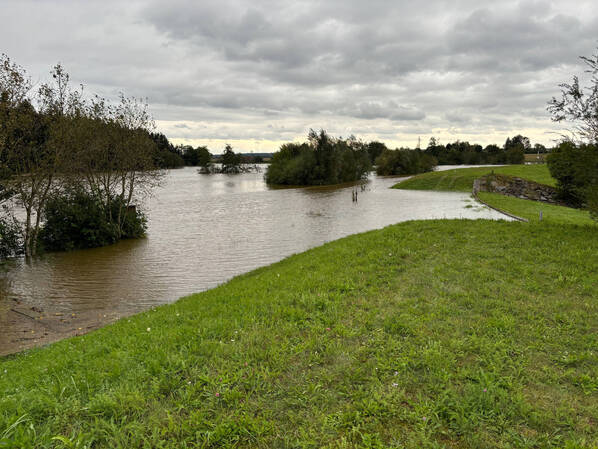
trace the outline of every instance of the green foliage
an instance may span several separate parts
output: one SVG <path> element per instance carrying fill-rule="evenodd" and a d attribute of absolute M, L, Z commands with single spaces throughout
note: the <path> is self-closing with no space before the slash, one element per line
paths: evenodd
<path fill-rule="evenodd" d="M 242 155 L 234 152 L 231 145 L 227 144 L 226 143 L 225 150 L 220 158 L 221 166 L 220 172 L 226 174 L 237 174 L 243 172 L 242 168 L 243 160 Z"/>
<path fill-rule="evenodd" d="M 219 287 L 123 320 L 98 331 L 0 360 L 0 447 L 29 448 L 91 447 L 96 448 L 172 448 L 197 447 L 274 448 L 359 447 L 412 448 L 592 448 L 597 446 L 598 396 L 598 271 L 598 244 L 594 227 L 459 220 L 409 222 L 342 239 L 236 278 Z"/>
<path fill-rule="evenodd" d="M 290 143 L 282 145 L 280 151 L 274 154 L 272 160 L 265 177 L 267 183 L 275 185 L 328 185 L 355 181 L 365 178 L 371 167 L 368 152 L 364 144 L 353 139 L 346 140 L 331 137 L 323 130 L 317 133 L 311 129 L 307 143 Z"/>
<path fill-rule="evenodd" d="M 45 223 L 40 236 L 42 244 L 46 250 L 70 250 L 97 247 L 112 244 L 122 238 L 139 238 L 145 234 L 146 220 L 143 214 L 135 210 L 129 210 L 124 206 L 119 198 L 112 198 L 110 210 L 105 210 L 104 204 L 94 196 L 80 189 L 74 189 L 62 194 L 53 196 L 47 203 L 44 213 Z M 121 226 L 118 225 L 119 216 L 122 221 Z"/>
<path fill-rule="evenodd" d="M 212 159 L 212 155 L 209 151 L 207 147 L 203 146 L 199 146 L 196 148 L 189 146 L 181 147 L 182 152 L 184 161 L 186 166 L 191 166 L 195 167 L 198 166 L 204 168 L 209 168 Z"/>
<path fill-rule="evenodd" d="M 432 171 L 436 165 L 437 161 L 434 157 L 420 150 L 401 149 L 391 150 L 385 149 L 376 160 L 376 171 L 378 175 L 410 175 Z"/>
<path fill-rule="evenodd" d="M 0 260 L 17 255 L 22 254 L 23 250 L 23 242 L 21 228 L 16 220 L 4 206 L 0 210 Z"/>
<path fill-rule="evenodd" d="M 563 142 L 546 158 L 551 175 L 557 180 L 557 187 L 564 200 L 575 206 L 591 206 L 595 212 L 595 205 L 597 201 L 596 196 L 598 189 L 598 146 L 585 144 L 577 145 L 571 142 Z"/>
<path fill-rule="evenodd" d="M 375 141 L 374 141 L 367 143 L 366 148 L 371 161 L 372 165 L 375 164 L 376 159 L 386 150 L 388 149 L 384 143 Z"/>
<path fill-rule="evenodd" d="M 537 201 L 521 199 L 495 193 L 485 192 L 479 192 L 478 195 L 484 202 L 498 209 L 529 220 L 531 222 L 540 222 L 540 213 L 542 213 L 542 223 L 571 224 L 590 226 L 595 223 L 591 220 L 590 215 L 587 210 L 573 208 L 549 204 Z"/>
<path fill-rule="evenodd" d="M 431 138 L 428 146 L 425 151 L 436 158 L 439 165 L 469 165 L 492 164 L 523 164 L 525 160 L 525 152 L 530 150 L 530 143 L 529 138 L 519 135 L 512 138 L 508 138 L 502 148 L 493 144 L 489 145 L 484 148 L 480 145 L 474 144 L 467 142 L 458 141 L 441 146 L 435 138 Z"/>
<path fill-rule="evenodd" d="M 149 133 L 150 137 L 155 144 L 156 148 L 154 159 L 155 166 L 159 168 L 178 168 L 186 165 L 186 163 L 178 148 L 173 145 L 163 133 Z"/>

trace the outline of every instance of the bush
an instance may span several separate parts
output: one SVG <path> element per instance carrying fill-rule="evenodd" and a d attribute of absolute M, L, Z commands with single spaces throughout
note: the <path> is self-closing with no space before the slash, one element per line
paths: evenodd
<path fill-rule="evenodd" d="M 114 199 L 111 203 L 111 213 L 105 210 L 100 201 L 92 195 L 80 189 L 76 189 L 71 192 L 55 196 L 48 201 L 44 213 L 45 224 L 40 234 L 40 238 L 44 248 L 48 250 L 70 250 L 97 247 L 112 244 L 122 238 L 137 238 L 145 235 L 146 225 L 146 220 L 144 215 L 134 210 L 125 210 L 122 231 L 119 231 L 119 227 L 115 220 L 121 207 L 121 199 Z"/>
<path fill-rule="evenodd" d="M 365 145 L 358 141 L 332 138 L 323 131 L 316 133 L 312 130 L 309 135 L 307 143 L 290 143 L 282 145 L 280 151 L 274 154 L 272 160 L 265 177 L 267 183 L 277 185 L 329 185 L 355 181 L 365 178 L 371 167 L 368 151 Z"/>
<path fill-rule="evenodd" d="M 420 150 L 399 149 L 391 150 L 386 149 L 376 160 L 376 171 L 378 175 L 409 175 L 432 171 L 437 163 L 436 158 Z"/>
<path fill-rule="evenodd" d="M 0 218 L 0 260 L 15 256 L 23 253 L 23 242 L 21 229 L 15 218 L 4 209 L 3 214 Z"/>
<path fill-rule="evenodd" d="M 576 145 L 571 142 L 563 142 L 546 158 L 551 175 L 557 180 L 557 187 L 563 199 L 573 206 L 582 207 L 587 207 L 596 214 L 598 207 L 598 169 L 598 145 Z"/>

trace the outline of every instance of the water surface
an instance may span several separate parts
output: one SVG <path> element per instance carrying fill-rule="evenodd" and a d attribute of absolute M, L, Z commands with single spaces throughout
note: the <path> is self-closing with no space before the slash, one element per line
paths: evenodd
<path fill-rule="evenodd" d="M 7 271 L 0 273 L 0 354 L 4 345 L 9 346 L 19 339 L 36 344 L 41 332 L 23 325 L 28 321 L 19 311 L 48 324 L 49 317 L 63 317 L 46 327 L 50 331 L 61 323 L 77 327 L 77 323 L 64 317 L 83 317 L 89 328 L 96 327 L 94 323 L 127 315 L 213 287 L 237 275 L 338 238 L 408 220 L 434 218 L 505 218 L 501 214 L 473 203 L 468 193 L 390 190 L 399 178 L 371 178 L 363 191 L 358 187 L 358 202 L 352 202 L 353 186 L 321 188 L 270 189 L 265 185 L 262 174 L 220 175 L 200 175 L 192 168 L 168 171 L 164 184 L 144 206 L 150 220 L 146 239 L 125 241 L 105 248 L 44 255 L 28 265 L 22 260 L 12 263 Z"/>

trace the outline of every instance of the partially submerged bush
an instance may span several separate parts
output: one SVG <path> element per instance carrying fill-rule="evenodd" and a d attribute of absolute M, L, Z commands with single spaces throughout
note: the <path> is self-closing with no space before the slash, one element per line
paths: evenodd
<path fill-rule="evenodd" d="M 274 154 L 272 160 L 265 177 L 268 184 L 289 185 L 329 185 L 355 181 L 365 178 L 371 168 L 368 151 L 365 144 L 352 139 L 343 139 L 330 137 L 323 129 L 319 134 L 312 130 L 309 135 L 307 143 L 290 143 L 282 145 L 280 151 Z"/>
<path fill-rule="evenodd" d="M 45 224 L 41 233 L 41 241 L 46 250 L 68 250 L 89 248 L 103 246 L 114 243 L 122 238 L 137 238 L 145 235 L 146 225 L 146 220 L 144 215 L 133 208 L 125 208 L 117 197 L 111 200 L 111 207 L 108 211 L 97 198 L 81 189 L 77 189 L 67 193 L 52 197 L 48 202 L 44 212 Z M 116 220 L 119 214 L 119 210 L 125 210 L 121 215 L 122 226 L 118 226 Z"/>

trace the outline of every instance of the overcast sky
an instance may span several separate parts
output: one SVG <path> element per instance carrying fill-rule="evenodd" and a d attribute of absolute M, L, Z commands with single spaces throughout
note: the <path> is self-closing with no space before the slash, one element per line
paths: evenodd
<path fill-rule="evenodd" d="M 567 1 L 405 0 L 245 0 L 156 0 L 152 1 L 0 0 L 0 50 L 27 69 L 35 82 L 46 79 L 51 66 L 61 61 L 75 82 L 85 84 L 87 91 L 114 98 L 118 92 L 148 98 L 159 130 L 176 143 L 207 144 L 213 152 L 221 152 L 226 141 L 236 149 L 255 152 L 276 150 L 281 142 L 304 139 L 309 128 L 324 128 L 336 136 L 353 134 L 366 140 L 379 139 L 394 147 L 401 145 L 415 146 L 420 136 L 424 147 L 432 135 L 445 143 L 459 139 L 482 143 L 503 143 L 507 135 L 526 134 L 535 142 L 550 144 L 557 130 L 546 111 L 546 102 L 559 92 L 558 85 L 584 70 L 577 56 L 594 54 L 598 41 L 598 10 L 594 0 Z"/>

